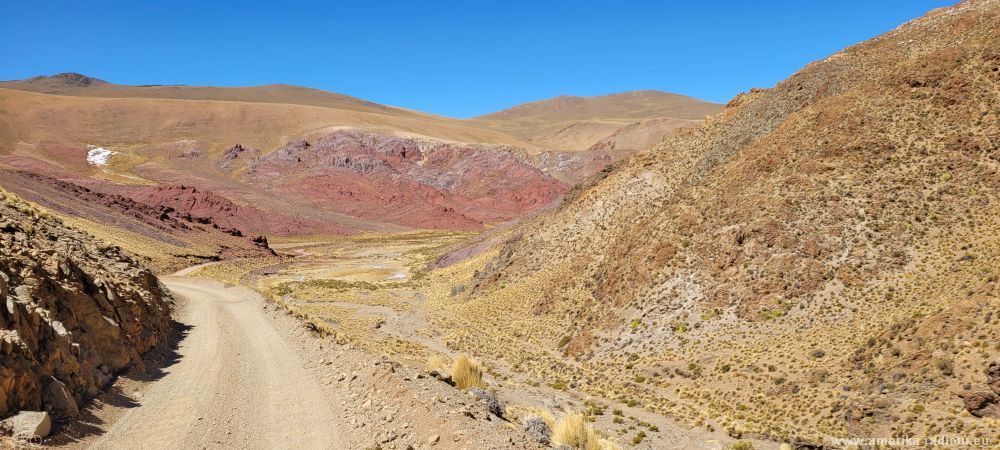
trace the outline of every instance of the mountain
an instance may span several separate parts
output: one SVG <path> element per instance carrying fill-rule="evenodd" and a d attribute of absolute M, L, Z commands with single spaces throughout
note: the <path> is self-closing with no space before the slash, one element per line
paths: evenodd
<path fill-rule="evenodd" d="M 546 100 L 522 104 L 505 110 L 474 118 L 473 122 L 518 136 L 540 147 L 553 150 L 578 151 L 589 149 L 603 139 L 622 131 L 625 127 L 641 125 L 656 133 L 623 147 L 634 150 L 642 150 L 659 141 L 673 128 L 698 122 L 708 116 L 718 113 L 722 109 L 720 105 L 677 94 L 648 90 L 627 92 L 593 97 L 561 96 Z"/>
<path fill-rule="evenodd" d="M 256 236 L 398 231 L 415 228 L 472 230 L 516 219 L 557 203 L 571 186 L 634 150 L 615 149 L 615 142 L 630 138 L 599 135 L 605 143 L 568 152 L 540 148 L 520 136 L 473 121 L 459 120 L 381 105 L 339 94 L 288 85 L 245 87 L 151 86 L 118 85 L 74 72 L 0 83 L 0 184 L 60 214 L 78 217 L 87 230 L 102 235 L 101 223 L 114 223 L 128 233 L 107 233 L 158 269 L 180 268 L 199 258 L 242 257 L 266 250 Z M 621 116 L 651 116 L 667 111 L 678 114 L 691 103 L 671 94 L 623 95 L 621 102 L 578 100 L 561 108 L 564 117 Z M 194 229 L 181 223 L 161 224 L 159 210 L 181 222 L 194 220 Z M 673 127 L 673 119 L 651 119 L 647 121 Z M 100 197 L 95 205 L 77 206 L 80 200 Z M 535 120 L 553 120 L 555 116 L 534 112 Z M 615 133 L 650 137 L 648 131 Z"/>
<path fill-rule="evenodd" d="M 935 11 L 885 34 L 811 64 L 770 89 L 754 89 L 731 100 L 722 112 L 699 126 L 683 129 L 649 150 L 626 159 L 570 192 L 562 205 L 510 230 L 508 242 L 485 253 L 488 262 L 475 273 L 475 289 L 462 310 L 520 311 L 510 315 L 471 315 L 459 348 L 494 349 L 494 356 L 521 370 L 600 397 L 622 399 L 689 424 L 788 442 L 828 445 L 830 436 L 930 436 L 949 433 L 995 437 L 995 418 L 1000 412 L 1000 348 L 992 337 L 1000 335 L 1000 323 L 993 312 L 1000 306 L 1000 219 L 1000 1 L 979 0 Z M 517 328 L 526 312 L 538 326 Z"/>
<path fill-rule="evenodd" d="M 524 140 L 541 149 L 533 155 L 534 164 L 545 169 L 554 176 L 570 184 L 576 184 L 615 161 L 648 148 L 680 128 L 697 124 L 705 118 L 719 112 L 723 106 L 681 95 L 649 90 L 628 92 L 592 97 L 564 96 L 518 105 L 508 109 L 471 119 L 473 123 L 510 134 Z"/>

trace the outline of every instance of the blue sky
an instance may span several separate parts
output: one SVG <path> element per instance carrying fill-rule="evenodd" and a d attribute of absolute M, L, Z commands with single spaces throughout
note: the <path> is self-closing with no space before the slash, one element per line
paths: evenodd
<path fill-rule="evenodd" d="M 638 89 L 658 89 L 720 102 L 752 87 L 769 87 L 810 62 L 891 29 L 932 9 L 955 2 L 927 0 L 755 1 L 505 1 L 268 1 L 214 2 L 179 0 L 91 1 L 13 1 L 6 4 L 0 17 L 0 79 L 17 79 L 69 70 L 124 84 L 186 84 L 230 86 L 283 83 L 327 89 L 383 103 L 457 117 L 469 117 L 560 94 L 595 95 Z"/>

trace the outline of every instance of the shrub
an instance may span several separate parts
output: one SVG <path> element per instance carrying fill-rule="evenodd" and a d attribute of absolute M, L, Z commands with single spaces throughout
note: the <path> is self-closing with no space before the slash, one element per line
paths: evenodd
<path fill-rule="evenodd" d="M 496 394 L 496 393 L 483 390 L 477 387 L 473 387 L 468 391 L 484 402 L 489 412 L 498 417 L 504 418 L 505 410 L 503 405 Z"/>
<path fill-rule="evenodd" d="M 601 450 L 622 450 L 622 447 L 615 443 L 609 440 L 601 438 L 598 442 L 598 445 Z"/>
<path fill-rule="evenodd" d="M 551 441 L 551 431 L 548 425 L 544 419 L 536 416 L 533 416 L 524 421 L 524 429 L 527 434 L 543 445 L 548 445 Z"/>
<path fill-rule="evenodd" d="M 468 356 L 464 354 L 458 357 L 452 367 L 451 376 L 456 385 L 460 389 L 466 389 L 474 387 L 485 388 L 486 385 L 482 378 L 483 374 L 483 370 L 480 364 L 476 361 Z"/>

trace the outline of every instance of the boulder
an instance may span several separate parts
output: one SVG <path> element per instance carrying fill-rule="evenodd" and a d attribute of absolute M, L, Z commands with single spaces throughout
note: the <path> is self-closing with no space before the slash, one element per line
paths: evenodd
<path fill-rule="evenodd" d="M 989 417 L 996 418 L 1000 417 L 1000 397 L 990 389 L 983 387 L 978 387 L 970 390 L 961 392 L 959 395 L 963 400 L 965 409 L 972 415 L 976 417 Z"/>
<path fill-rule="evenodd" d="M 76 417 L 79 413 L 78 406 L 74 397 L 65 384 L 54 378 L 52 378 L 49 383 L 45 385 L 43 392 L 43 402 L 53 414 L 59 417 L 70 418 Z"/>
<path fill-rule="evenodd" d="M 504 416 L 505 410 L 504 406 L 495 393 L 474 387 L 468 390 L 470 395 L 476 397 L 485 403 L 487 410 L 494 415 L 501 418 Z"/>
<path fill-rule="evenodd" d="M 49 414 L 43 411 L 39 412 L 33 411 L 22 411 L 16 415 L 5 420 L 6 428 L 9 428 L 15 437 L 28 439 L 33 437 L 44 438 L 48 436 L 51 431 L 51 419 Z"/>

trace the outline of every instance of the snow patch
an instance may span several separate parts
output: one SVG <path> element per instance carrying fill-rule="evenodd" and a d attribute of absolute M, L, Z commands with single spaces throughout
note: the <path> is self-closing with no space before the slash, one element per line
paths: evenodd
<path fill-rule="evenodd" d="M 118 152 L 111 151 L 104 148 L 92 146 L 88 146 L 90 149 L 87 155 L 87 160 L 89 164 L 100 166 L 104 166 L 107 165 L 109 158 Z"/>

